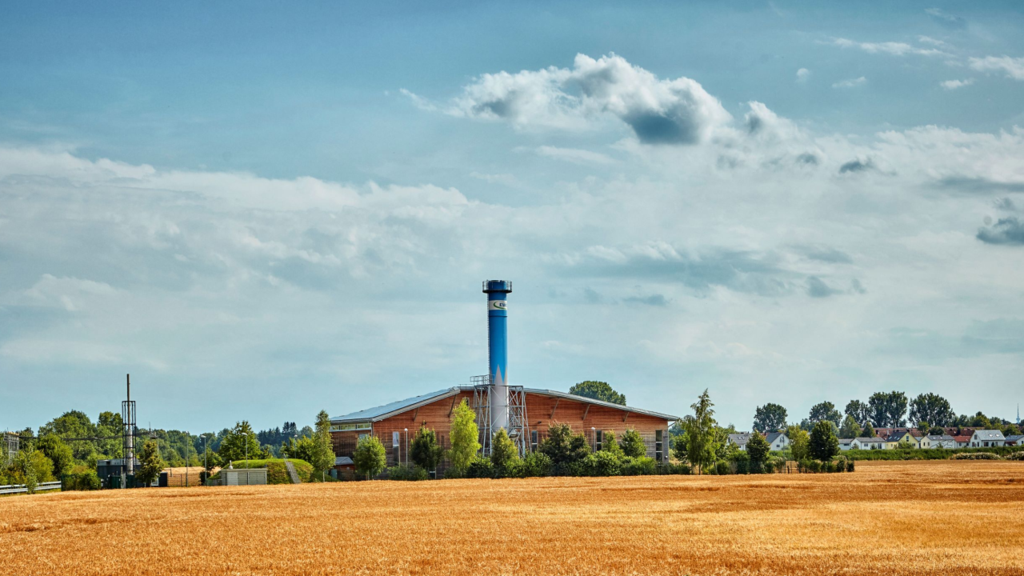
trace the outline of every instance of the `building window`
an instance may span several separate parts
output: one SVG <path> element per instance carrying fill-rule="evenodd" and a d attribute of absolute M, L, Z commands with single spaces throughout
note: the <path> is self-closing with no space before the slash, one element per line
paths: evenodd
<path fill-rule="evenodd" d="M 663 430 L 656 430 L 655 435 L 655 458 L 657 462 L 663 462 Z"/>
<path fill-rule="evenodd" d="M 531 452 L 536 452 L 538 448 L 538 444 L 539 434 L 537 430 L 530 431 L 530 441 L 531 445 L 530 448 Z"/>
<path fill-rule="evenodd" d="M 603 430 L 596 430 L 595 435 L 595 445 L 594 450 L 599 452 L 602 448 Z"/>

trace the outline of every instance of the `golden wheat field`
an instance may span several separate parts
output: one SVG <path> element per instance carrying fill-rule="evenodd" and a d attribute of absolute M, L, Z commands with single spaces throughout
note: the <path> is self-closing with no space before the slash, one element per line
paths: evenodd
<path fill-rule="evenodd" d="M 373 482 L 275 486 L 151 489 L 81 493 L 62 493 L 0 498 L 0 574 L 115 574 L 122 567 L 132 574 L 299 575 L 330 574 L 915 574 L 1024 574 L 1024 463 L 960 462 L 862 463 L 854 474 L 498 480 L 469 480 L 413 483 Z"/>

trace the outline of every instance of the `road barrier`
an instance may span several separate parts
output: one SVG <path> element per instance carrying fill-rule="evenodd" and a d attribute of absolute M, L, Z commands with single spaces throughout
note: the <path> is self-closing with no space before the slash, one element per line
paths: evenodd
<path fill-rule="evenodd" d="M 2 485 L 0 488 L 0 495 L 23 493 L 27 493 L 29 489 L 24 485 Z M 61 488 L 61 481 L 54 481 L 52 482 L 46 482 L 38 483 L 35 489 L 37 492 L 57 489 Z"/>

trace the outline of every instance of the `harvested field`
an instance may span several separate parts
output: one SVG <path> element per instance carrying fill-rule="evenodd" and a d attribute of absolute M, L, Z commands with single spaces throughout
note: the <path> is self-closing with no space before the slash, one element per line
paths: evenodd
<path fill-rule="evenodd" d="M 1024 574 L 1024 464 L 1014 462 L 928 461 L 859 463 L 856 474 L 575 479 L 479 480 L 410 483 L 388 482 L 143 490 L 48 494 L 0 499 L 0 574 L 111 574 L 119 564 L 136 574 L 748 574 Z"/>

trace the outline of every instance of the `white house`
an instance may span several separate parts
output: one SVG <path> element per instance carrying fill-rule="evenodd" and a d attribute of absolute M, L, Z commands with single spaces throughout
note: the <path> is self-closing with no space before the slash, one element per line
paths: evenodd
<path fill-rule="evenodd" d="M 1005 438 L 1000 430 L 976 430 L 970 440 L 969 447 L 973 448 L 984 447 L 1000 447 L 1005 445 Z"/>
<path fill-rule="evenodd" d="M 1024 445 L 1024 435 L 1013 435 L 1005 437 L 1005 446 L 1013 446 Z"/>
<path fill-rule="evenodd" d="M 845 439 L 841 438 L 837 441 L 839 441 L 839 447 L 841 451 L 844 451 L 852 449 L 855 439 Z"/>
<path fill-rule="evenodd" d="M 772 451 L 780 451 L 789 446 L 790 442 L 786 433 L 780 432 L 766 434 L 766 439 L 770 445 Z"/>
<path fill-rule="evenodd" d="M 877 437 L 860 437 L 854 439 L 851 443 L 851 448 L 864 450 L 883 449 L 886 447 L 886 443 L 885 439 Z"/>
<path fill-rule="evenodd" d="M 942 434 L 944 435 L 930 435 L 927 437 L 930 442 L 931 448 L 938 449 L 954 449 L 958 447 L 956 440 L 953 436 Z"/>
<path fill-rule="evenodd" d="M 780 451 L 789 446 L 790 442 L 787 435 L 781 432 L 772 432 L 765 435 L 771 451 Z M 741 450 L 745 450 L 752 433 L 737 433 L 727 435 L 727 442 L 735 445 Z"/>

